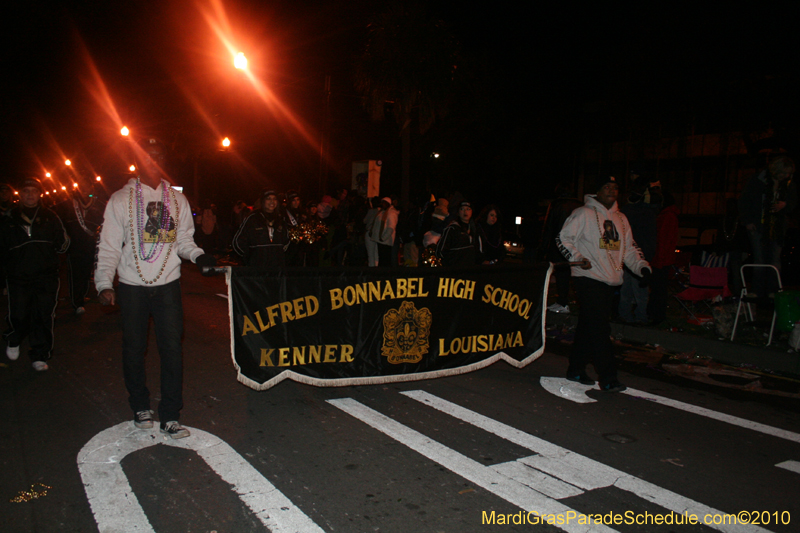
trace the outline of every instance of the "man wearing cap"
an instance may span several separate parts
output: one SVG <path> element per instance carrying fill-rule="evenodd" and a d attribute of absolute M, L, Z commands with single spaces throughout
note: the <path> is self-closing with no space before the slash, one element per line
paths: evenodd
<path fill-rule="evenodd" d="M 442 261 L 442 266 L 474 266 L 479 262 L 482 251 L 482 242 L 475 223 L 472 219 L 473 210 L 470 202 L 462 201 L 459 205 L 456 219 L 452 220 L 444 229 L 436 249 L 436 254 Z"/>
<path fill-rule="evenodd" d="M 277 192 L 271 189 L 263 191 L 261 199 L 261 209 L 254 212 L 247 217 L 233 239 L 233 248 L 243 258 L 246 265 L 262 268 L 281 269 L 285 268 L 285 251 L 289 244 L 288 228 L 278 208 L 278 199 Z"/>
<path fill-rule="evenodd" d="M 46 371 L 49 367 L 46 361 L 50 359 L 53 346 L 53 322 L 59 287 L 59 260 L 56 254 L 65 252 L 69 245 L 69 239 L 61 221 L 55 212 L 41 205 L 42 184 L 35 178 L 24 179 L 20 194 L 20 202 L 12 207 L 0 223 L 0 244 L 7 281 L 9 304 L 9 328 L 4 335 L 7 342 L 7 356 L 13 361 L 19 357 L 21 341 L 28 336 L 32 366 L 36 371 Z"/>
<path fill-rule="evenodd" d="M 371 224 L 367 229 L 367 239 L 372 240 L 377 246 L 378 262 L 378 267 L 390 267 L 396 265 L 396 261 L 392 261 L 392 250 L 395 239 L 398 219 L 398 212 L 392 205 L 392 200 L 388 197 L 381 198 L 381 204 Z"/>
<path fill-rule="evenodd" d="M 188 437 L 190 432 L 178 423 L 182 402 L 183 370 L 181 340 L 183 329 L 183 317 L 180 282 L 181 258 L 195 262 L 200 268 L 214 266 L 216 260 L 196 245 L 193 239 L 194 225 L 190 206 L 186 198 L 170 185 L 163 167 L 166 159 L 166 148 L 154 138 L 143 140 L 140 147 L 136 147 L 139 175 L 111 196 L 105 210 L 98 248 L 95 282 L 101 304 L 106 305 L 120 304 L 123 333 L 123 373 L 136 428 L 144 429 L 153 428 L 149 391 L 146 385 L 145 358 L 150 317 L 152 315 L 161 364 L 161 399 L 158 406 L 161 432 L 175 439 Z M 119 284 L 115 292 L 113 285 L 115 273 L 119 274 Z M 155 222 L 148 223 L 148 215 L 157 214 Z"/>
<path fill-rule="evenodd" d="M 620 392 L 627 388 L 618 381 L 616 367 L 610 335 L 610 316 L 614 289 L 622 284 L 624 266 L 648 282 L 652 271 L 633 239 L 629 223 L 617 207 L 618 186 L 614 177 L 599 179 L 596 195 L 585 195 L 585 206 L 575 209 L 565 222 L 557 240 L 562 253 L 567 260 L 581 264 L 572 267 L 572 275 L 577 294 L 579 313 L 576 334 L 567 372 L 567 379 L 592 386 L 594 382 L 586 373 L 586 365 L 592 361 L 598 375 L 601 391 Z"/>

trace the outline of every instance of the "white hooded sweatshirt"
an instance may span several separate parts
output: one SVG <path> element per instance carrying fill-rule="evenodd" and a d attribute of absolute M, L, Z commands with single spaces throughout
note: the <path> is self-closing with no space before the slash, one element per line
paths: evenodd
<path fill-rule="evenodd" d="M 168 182 L 163 181 L 155 190 L 143 183 L 141 187 L 145 212 L 142 214 L 141 231 L 144 236 L 144 251 L 148 254 L 154 245 L 149 241 L 161 229 L 161 241 L 166 242 L 157 258 L 150 264 L 141 257 L 139 244 L 140 224 L 137 220 L 137 206 L 135 189 L 137 180 L 132 178 L 124 187 L 112 195 L 106 207 L 98 249 L 97 261 L 94 279 L 98 293 L 106 289 L 112 289 L 114 277 L 118 271 L 120 283 L 136 286 L 151 286 L 164 285 L 180 278 L 181 257 L 193 262 L 204 253 L 193 241 L 194 225 L 190 205 L 184 195 L 172 188 Z M 169 210 L 168 228 L 159 228 L 163 218 L 153 210 L 160 208 L 163 199 L 162 192 L 164 186 L 170 187 L 168 194 Z M 148 214 L 154 215 L 148 225 Z M 138 260 L 138 271 L 137 260 L 134 256 L 134 246 Z"/>
<path fill-rule="evenodd" d="M 642 269 L 646 268 L 651 270 L 641 251 L 634 241 L 629 223 L 625 215 L 620 212 L 616 202 L 609 210 L 597 200 L 595 195 L 585 195 L 585 205 L 574 210 L 565 222 L 556 241 L 562 254 L 568 261 L 575 262 L 587 259 L 591 262 L 591 268 L 585 270 L 577 266 L 572 267 L 571 272 L 574 277 L 587 277 L 614 286 L 622 285 L 623 279 L 623 262 L 635 275 L 641 275 Z"/>

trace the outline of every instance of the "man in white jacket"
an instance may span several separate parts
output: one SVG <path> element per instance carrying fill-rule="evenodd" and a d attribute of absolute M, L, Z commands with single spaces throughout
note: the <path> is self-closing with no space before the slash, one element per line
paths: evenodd
<path fill-rule="evenodd" d="M 380 209 L 378 210 L 372 223 L 368 230 L 367 238 L 373 240 L 377 245 L 378 262 L 377 266 L 384 267 L 389 267 L 396 266 L 397 261 L 392 255 L 392 250 L 396 235 L 396 230 L 398 219 L 398 211 L 392 206 L 392 202 L 389 197 L 385 197 L 381 201 Z"/>
<path fill-rule="evenodd" d="M 215 265 L 214 257 L 203 252 L 193 241 L 194 225 L 190 205 L 185 197 L 168 183 L 164 171 L 165 147 L 155 139 L 145 139 L 136 151 L 140 175 L 111 196 L 105 210 L 94 279 L 102 305 L 119 303 L 122 315 L 123 337 L 123 364 L 124 378 L 134 416 L 134 424 L 137 428 L 148 429 L 154 427 L 144 364 L 149 318 L 153 317 L 161 365 L 161 400 L 158 407 L 161 431 L 174 439 L 187 437 L 190 433 L 178 423 L 182 402 L 182 376 L 183 372 L 181 342 L 183 323 L 181 292 L 179 283 L 181 258 L 193 261 L 200 267 Z M 115 272 L 120 275 L 116 293 L 113 287 Z"/>
<path fill-rule="evenodd" d="M 652 271 L 634 240 L 626 217 L 619 210 L 616 202 L 619 190 L 614 177 L 599 179 L 596 195 L 585 195 L 585 206 L 575 209 L 565 222 L 557 240 L 560 251 L 571 262 L 581 262 L 579 266 L 572 266 L 572 275 L 580 308 L 575 339 L 567 373 L 567 379 L 586 384 L 595 384 L 586 373 L 586 366 L 591 360 L 598 374 L 601 391 L 620 392 L 627 388 L 618 381 L 612 344 L 610 338 L 610 317 L 614 288 L 623 283 L 623 265 L 648 282 Z"/>

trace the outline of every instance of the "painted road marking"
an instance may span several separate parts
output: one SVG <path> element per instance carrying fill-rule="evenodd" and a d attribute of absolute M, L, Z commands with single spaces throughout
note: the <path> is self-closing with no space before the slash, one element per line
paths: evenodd
<path fill-rule="evenodd" d="M 331 404 L 408 447 L 490 492 L 528 512 L 535 512 L 541 515 L 559 514 L 575 516 L 571 523 L 555 526 L 571 532 L 609 532 L 614 530 L 603 525 L 581 525 L 576 522 L 582 514 L 527 486 L 469 458 L 374 410 L 351 398 L 326 400 Z"/>
<path fill-rule="evenodd" d="M 324 531 L 298 508 L 232 448 L 219 438 L 207 432 L 191 428 L 192 435 L 186 439 L 175 440 L 162 436 L 157 428 L 153 430 L 134 429 L 131 422 L 127 421 L 100 432 L 79 451 L 77 462 L 86 493 L 100 533 L 137 531 L 152 532 L 153 528 L 134 494 L 120 463 L 126 455 L 153 445 L 162 444 L 195 451 L 223 480 L 232 485 L 239 497 L 268 529 L 274 533 L 311 532 L 318 533 Z"/>
<path fill-rule="evenodd" d="M 534 436 L 423 391 L 406 391 L 402 394 L 440 411 L 537 453 L 537 455 L 520 459 L 521 463 L 559 479 L 565 483 L 589 490 L 611 486 L 627 491 L 678 514 L 689 513 L 702 517 L 707 514 L 716 515 L 727 514 L 673 492 Z M 707 525 L 722 532 L 749 531 L 768 531 L 749 524 Z"/>
<path fill-rule="evenodd" d="M 781 463 L 776 464 L 775 466 L 781 468 L 800 474 L 800 462 L 792 460 L 788 460 Z"/>
<path fill-rule="evenodd" d="M 634 389 L 629 388 L 622 393 L 702 416 L 773 436 L 800 443 L 800 434 L 766 425 L 675 400 Z M 580 403 L 588 403 L 597 401 L 586 397 L 585 392 L 592 389 L 598 390 L 598 388 L 569 381 L 565 378 L 543 377 L 540 380 L 541 385 L 549 392 L 563 398 Z"/>

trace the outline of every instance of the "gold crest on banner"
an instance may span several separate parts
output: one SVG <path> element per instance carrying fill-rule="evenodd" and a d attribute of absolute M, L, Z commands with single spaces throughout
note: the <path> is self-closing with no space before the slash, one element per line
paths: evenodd
<path fill-rule="evenodd" d="M 382 355 L 388 357 L 388 362 L 392 364 L 411 363 L 418 363 L 429 350 L 429 338 L 432 319 L 432 314 L 428 308 L 417 310 L 413 302 L 404 301 L 398 310 L 392 309 L 383 316 L 384 332 L 384 340 L 382 348 Z"/>

